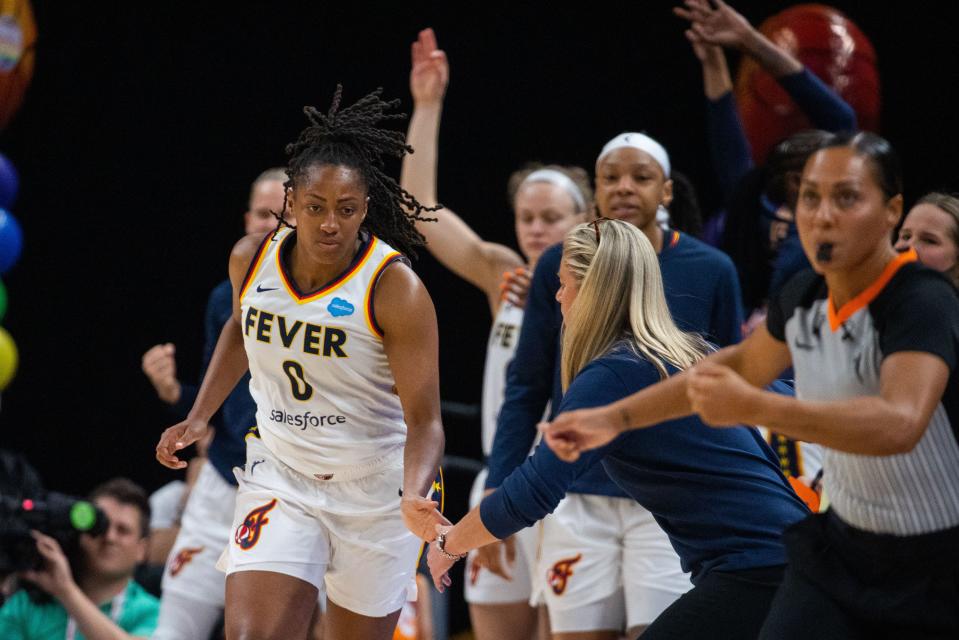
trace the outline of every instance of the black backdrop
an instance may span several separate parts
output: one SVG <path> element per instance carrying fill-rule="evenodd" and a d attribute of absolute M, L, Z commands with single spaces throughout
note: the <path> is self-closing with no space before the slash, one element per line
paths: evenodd
<path fill-rule="evenodd" d="M 282 148 L 303 126 L 302 104 L 327 106 L 337 81 L 344 83 L 348 102 L 381 85 L 408 110 L 409 45 L 419 28 L 433 25 L 451 60 L 452 75 L 441 137 L 440 199 L 465 215 L 483 236 L 511 244 L 511 220 L 504 193 L 507 174 L 529 158 L 590 166 L 602 142 L 625 129 L 645 129 L 664 141 L 675 166 L 694 178 L 707 205 L 716 203 L 705 150 L 700 72 L 667 1 L 576 4 L 574 8 L 410 3 L 360 7 L 328 3 L 256 3 L 228 9 L 160 3 L 35 3 L 39 35 L 36 73 L 21 113 L 0 137 L 0 148 L 20 170 L 23 188 L 13 210 L 23 224 L 26 239 L 22 261 L 5 277 L 10 301 L 5 325 L 20 346 L 21 370 L 1 398 L 0 446 L 25 451 L 51 487 L 80 494 L 111 475 L 125 474 L 152 489 L 176 475 L 155 463 L 152 449 L 168 420 L 139 368 L 141 352 L 158 341 L 176 342 L 182 378 L 193 380 L 199 367 L 203 307 L 210 288 L 224 277 L 229 249 L 239 234 L 248 186 L 260 169 L 283 162 Z M 955 187 L 959 136 L 954 97 L 959 47 L 945 3 L 914 3 L 880 8 L 879 3 L 838 4 L 868 33 L 878 50 L 883 88 L 883 130 L 905 157 L 909 198 L 935 187 Z M 433 295 L 440 319 L 442 390 L 445 399 L 477 403 L 489 316 L 483 296 L 424 257 L 415 265 Z M 450 423 L 448 451 L 477 456 L 479 434 L 466 423 Z M 739 5 L 754 24 L 789 4 L 774 0 Z"/>

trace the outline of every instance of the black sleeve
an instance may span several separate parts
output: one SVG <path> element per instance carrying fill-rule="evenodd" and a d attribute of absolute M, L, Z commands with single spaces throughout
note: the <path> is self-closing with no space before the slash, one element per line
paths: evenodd
<path fill-rule="evenodd" d="M 810 304 L 823 284 L 822 278 L 809 268 L 796 274 L 770 299 L 767 312 L 766 323 L 767 329 L 772 336 L 782 342 L 786 342 L 785 327 L 788 320 L 800 305 Z"/>
<path fill-rule="evenodd" d="M 959 295 L 953 285 L 939 273 L 918 265 L 905 265 L 897 276 L 869 307 L 879 334 L 879 345 L 884 358 L 901 351 L 916 351 L 929 353 L 940 357 L 949 367 L 950 372 L 955 369 L 959 347 Z"/>

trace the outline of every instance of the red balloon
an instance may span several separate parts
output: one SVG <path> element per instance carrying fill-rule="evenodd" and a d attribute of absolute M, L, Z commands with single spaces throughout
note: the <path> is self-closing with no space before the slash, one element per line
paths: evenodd
<path fill-rule="evenodd" d="M 880 85 L 875 49 L 858 27 L 837 9 L 822 4 L 804 4 L 794 6 L 769 18 L 760 25 L 759 30 L 771 40 L 794 55 L 814 74 L 835 90 L 855 110 L 859 129 L 875 131 L 879 129 Z M 771 149 L 779 142 L 793 133 L 813 127 L 810 122 L 772 76 L 762 70 L 754 60 L 745 58 L 739 70 L 735 86 L 738 109 L 757 165 L 763 163 Z"/>
<path fill-rule="evenodd" d="M 0 4 L 0 130 L 6 127 L 20 106 L 33 74 L 37 31 L 32 9 L 29 0 L 14 0 Z"/>

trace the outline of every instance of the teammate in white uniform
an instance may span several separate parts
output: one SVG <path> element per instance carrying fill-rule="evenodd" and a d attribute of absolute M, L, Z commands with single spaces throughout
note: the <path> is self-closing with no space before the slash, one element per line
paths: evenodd
<path fill-rule="evenodd" d="M 311 123 L 288 148 L 288 203 L 297 221 L 296 229 L 240 240 L 231 254 L 230 273 L 234 289 L 234 316 L 225 326 L 189 419 L 164 431 L 156 455 L 165 466 L 182 467 L 175 453 L 205 433 L 208 420 L 242 374 L 249 368 L 251 393 L 257 404 L 258 430 L 247 439 L 247 463 L 240 472 L 232 539 L 219 563 L 226 573 L 226 627 L 228 638 L 304 638 L 320 586 L 327 590 L 327 632 L 331 638 L 390 639 L 403 603 L 415 593 L 414 571 L 421 538 L 433 539 L 435 523 L 443 521 L 435 503 L 421 498 L 429 493 L 445 443 L 439 413 L 436 319 L 432 301 L 402 255 L 423 241 L 411 222 L 424 209 L 381 170 L 384 155 L 402 156 L 407 151 L 402 134 L 377 126 L 395 104 L 381 101 L 378 91 L 339 111 L 340 88 L 328 113 L 306 108 Z"/>
<path fill-rule="evenodd" d="M 524 294 L 530 271 L 544 249 L 561 241 L 569 229 L 586 219 L 591 196 L 588 177 L 583 169 L 552 166 L 515 172 L 510 180 L 509 196 L 515 212 L 515 232 L 524 259 L 508 246 L 484 241 L 456 214 L 445 208 L 437 212 L 438 223 L 416 223 L 428 241 L 427 248 L 443 265 L 486 293 L 494 319 L 489 339 L 484 374 L 482 410 L 482 445 L 485 456 L 491 451 L 498 413 L 504 397 L 507 366 L 513 357 L 523 317 L 522 296 L 515 291 L 500 291 L 504 272 L 514 277 Z M 474 632 L 479 640 L 526 640 L 534 635 L 537 624 L 536 610 L 527 603 L 539 601 L 533 589 L 532 571 L 535 566 L 539 529 L 529 528 L 500 544 L 486 546 L 470 556 L 465 593 L 470 609 Z M 438 49 L 432 29 L 425 29 L 414 44 L 410 84 L 415 106 L 407 140 L 418 152 L 404 159 L 401 185 L 425 204 L 436 205 L 436 163 L 439 120 L 448 78 L 448 64 L 444 52 Z M 478 476 L 471 492 L 470 506 L 480 503 L 486 476 L 485 470 Z"/>

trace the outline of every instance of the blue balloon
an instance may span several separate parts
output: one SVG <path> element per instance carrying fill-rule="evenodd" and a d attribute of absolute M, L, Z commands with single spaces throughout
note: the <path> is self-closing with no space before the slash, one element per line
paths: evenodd
<path fill-rule="evenodd" d="M 16 169 L 7 157 L 0 153 L 0 208 L 9 208 L 13 203 L 18 193 L 19 181 L 18 175 Z"/>
<path fill-rule="evenodd" d="M 23 239 L 21 227 L 13 215 L 0 207 L 0 274 L 4 274 L 15 264 L 19 257 L 21 252 Z"/>

